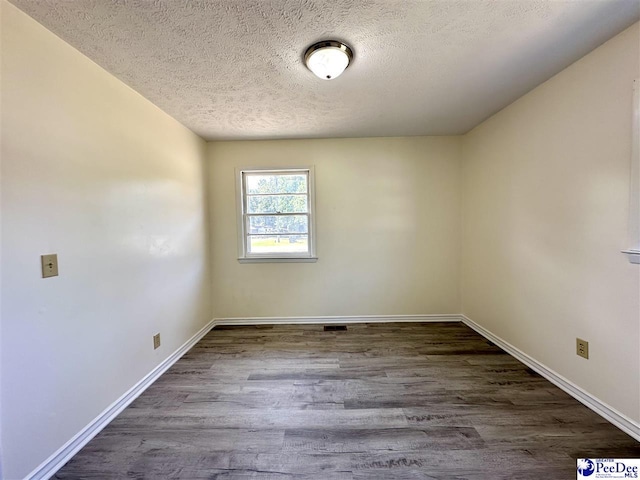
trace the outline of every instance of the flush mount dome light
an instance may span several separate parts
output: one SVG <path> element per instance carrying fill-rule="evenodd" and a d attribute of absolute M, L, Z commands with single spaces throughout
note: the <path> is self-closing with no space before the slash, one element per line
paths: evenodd
<path fill-rule="evenodd" d="M 304 57 L 306 66 L 318 77 L 325 80 L 330 80 L 339 76 L 348 66 L 353 58 L 353 53 L 350 47 L 338 41 L 330 40 L 332 41 L 322 41 L 310 46 L 306 51 Z"/>

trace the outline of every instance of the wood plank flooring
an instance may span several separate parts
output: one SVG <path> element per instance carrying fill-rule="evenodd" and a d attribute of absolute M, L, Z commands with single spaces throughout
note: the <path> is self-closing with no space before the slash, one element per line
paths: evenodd
<path fill-rule="evenodd" d="M 124 411 L 54 476 L 59 479 L 252 479 L 273 480 L 296 479 L 340 480 L 417 479 L 576 479 L 576 457 L 640 457 L 640 444 L 461 323 L 429 323 L 425 324 L 350 324 L 347 331 L 325 332 L 321 325 L 242 327 L 219 327 L 213 330 Z"/>

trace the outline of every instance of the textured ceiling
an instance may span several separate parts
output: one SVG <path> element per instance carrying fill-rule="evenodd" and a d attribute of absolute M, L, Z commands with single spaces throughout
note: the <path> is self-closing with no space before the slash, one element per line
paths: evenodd
<path fill-rule="evenodd" d="M 640 0 L 419 0 L 56 0 L 10 0 L 15 5 L 205 139 L 297 138 L 462 134 L 639 19 Z M 348 70 L 335 81 L 321 81 L 303 66 L 302 56 L 307 46 L 322 39 L 339 39 L 353 47 L 355 58 Z"/>

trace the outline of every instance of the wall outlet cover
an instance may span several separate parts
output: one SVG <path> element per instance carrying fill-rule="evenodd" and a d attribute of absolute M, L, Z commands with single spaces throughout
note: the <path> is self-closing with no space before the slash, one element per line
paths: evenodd
<path fill-rule="evenodd" d="M 51 277 L 58 276 L 58 265 L 57 254 L 48 254 L 44 255 L 41 255 L 42 278 L 47 278 Z"/>
<path fill-rule="evenodd" d="M 590 358 L 589 357 L 589 342 L 582 339 L 578 338 L 576 340 L 576 354 L 586 359 Z"/>

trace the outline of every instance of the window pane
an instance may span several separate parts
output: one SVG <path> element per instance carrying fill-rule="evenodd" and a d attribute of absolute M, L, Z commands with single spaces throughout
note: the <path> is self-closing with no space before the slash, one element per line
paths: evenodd
<path fill-rule="evenodd" d="M 305 215 L 289 215 L 277 216 L 259 215 L 248 217 L 249 221 L 249 229 L 248 233 L 251 235 L 258 234 L 264 235 L 269 234 L 308 234 L 308 217 Z"/>
<path fill-rule="evenodd" d="M 249 253 L 309 253 L 308 241 L 308 237 L 305 233 L 298 235 L 249 235 L 247 245 Z"/>
<path fill-rule="evenodd" d="M 308 213 L 307 195 L 281 195 L 255 196 L 247 195 L 247 213 Z"/>
<path fill-rule="evenodd" d="M 289 193 L 307 193 L 307 175 L 303 174 L 245 174 L 246 190 L 246 194 L 266 194 Z"/>

